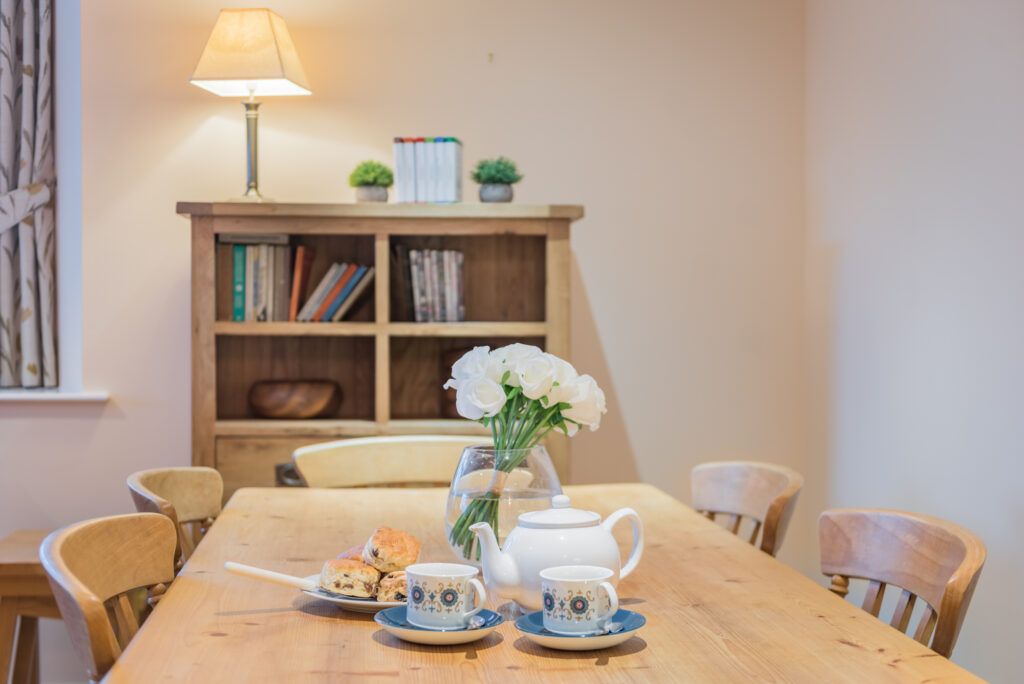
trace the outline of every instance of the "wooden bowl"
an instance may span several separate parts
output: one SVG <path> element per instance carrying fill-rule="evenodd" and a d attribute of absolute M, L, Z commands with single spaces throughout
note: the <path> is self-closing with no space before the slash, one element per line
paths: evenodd
<path fill-rule="evenodd" d="M 337 411 L 342 399 L 342 392 L 338 384 L 330 380 L 263 380 L 253 384 L 248 393 L 248 402 L 253 413 L 258 417 L 276 419 L 303 419 L 327 417 Z"/>

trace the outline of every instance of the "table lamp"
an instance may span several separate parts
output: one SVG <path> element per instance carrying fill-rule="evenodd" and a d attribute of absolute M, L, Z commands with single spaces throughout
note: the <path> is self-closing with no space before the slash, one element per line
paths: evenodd
<path fill-rule="evenodd" d="M 309 95 L 305 74 L 284 21 L 279 15 L 269 9 L 223 9 L 220 13 L 189 82 L 223 97 L 245 97 L 247 156 L 247 187 L 244 195 L 237 201 L 263 201 L 258 189 L 257 135 L 258 108 L 261 103 L 254 98 L 258 96 Z"/>

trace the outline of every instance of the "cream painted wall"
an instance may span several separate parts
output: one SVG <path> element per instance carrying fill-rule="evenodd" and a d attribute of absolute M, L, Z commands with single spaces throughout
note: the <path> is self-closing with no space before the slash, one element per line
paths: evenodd
<path fill-rule="evenodd" d="M 807 158 L 809 311 L 815 351 L 811 425 L 823 428 L 811 442 L 814 452 L 828 455 L 826 504 L 902 508 L 951 519 L 977 532 L 988 545 L 989 556 L 953 659 L 981 676 L 999 682 L 1024 681 L 1019 649 L 1024 600 L 1013 588 L 1024 564 L 1021 448 L 1024 443 L 1024 306 L 1024 40 L 1024 3 L 1009 0 L 819 1 L 808 3 Z"/>
<path fill-rule="evenodd" d="M 267 99 L 261 119 L 261 187 L 279 201 L 350 201 L 346 176 L 355 163 L 369 157 L 388 159 L 393 134 L 452 133 L 464 139 L 467 161 L 503 153 L 516 159 L 527 176 L 517 190 L 518 202 L 583 203 L 588 214 L 574 232 L 573 358 L 608 390 L 611 410 L 601 431 L 577 438 L 572 462 L 575 482 L 644 479 L 688 500 L 688 469 L 711 456 L 746 455 L 803 467 L 802 266 L 803 4 L 798 0 L 689 2 L 396 2 L 296 0 L 275 5 L 291 28 L 315 93 L 311 98 Z M 189 462 L 189 249 L 186 221 L 174 215 L 175 200 L 226 198 L 241 191 L 243 124 L 239 102 L 217 98 L 186 83 L 219 8 L 243 3 L 178 0 L 172 3 L 88 0 L 82 12 L 84 386 L 111 392 L 107 406 L 1 406 L 5 469 L 0 486 L 0 534 L 17 527 L 53 527 L 83 518 L 130 510 L 123 477 L 137 468 Z M 808 567 L 813 515 L 802 510 L 784 556 Z M 46 680 L 75 679 L 76 663 L 47 659 Z M 59 628 L 49 630 L 46 643 L 61 639 Z"/>

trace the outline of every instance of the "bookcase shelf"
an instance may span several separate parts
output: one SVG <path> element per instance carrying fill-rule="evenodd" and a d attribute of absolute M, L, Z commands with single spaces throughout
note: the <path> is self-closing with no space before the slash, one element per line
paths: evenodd
<path fill-rule="evenodd" d="M 463 204 L 446 205 L 223 203 L 178 203 L 177 212 L 192 219 L 192 463 L 219 468 L 225 480 L 225 497 L 241 486 L 270 486 L 275 482 L 274 465 L 288 461 L 294 448 L 319 441 L 374 435 L 421 434 L 489 434 L 481 425 L 454 417 L 450 401 L 441 388 L 452 359 L 474 345 L 497 346 L 515 341 L 536 344 L 566 359 L 569 355 L 569 228 L 583 213 L 582 207 L 565 205 Z M 375 279 L 340 322 L 232 322 L 231 246 L 217 241 L 221 234 L 288 235 L 291 246 L 310 246 L 316 254 L 310 270 L 311 283 L 317 282 L 333 262 L 352 262 L 375 266 Z M 402 279 L 392 272 L 394 249 L 452 249 L 464 253 L 466 322 L 419 323 L 404 320 L 399 297 Z M 253 417 L 247 402 L 248 389 L 259 379 L 332 379 L 342 387 L 343 401 L 331 417 L 309 420 L 270 420 Z M 561 435 L 545 441 L 560 476 L 568 481 L 568 444 Z"/>
<path fill-rule="evenodd" d="M 288 322 L 247 322 L 215 321 L 214 333 L 219 336 L 374 336 L 378 334 L 393 336 L 426 337 L 544 337 L 548 327 L 545 322 L 484 322 L 480 321 L 435 323 L 392 322 L 383 324 L 354 322 L 322 323 Z"/>

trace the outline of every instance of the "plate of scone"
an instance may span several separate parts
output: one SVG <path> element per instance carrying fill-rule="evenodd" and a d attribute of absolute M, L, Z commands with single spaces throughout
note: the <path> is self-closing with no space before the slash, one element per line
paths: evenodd
<path fill-rule="evenodd" d="M 305 578 L 311 582 L 316 582 L 317 589 L 303 589 L 304 593 L 313 597 L 331 602 L 352 611 L 371 613 L 387 608 L 405 604 L 407 588 L 404 569 L 418 560 L 421 543 L 413 536 L 403 531 L 383 526 L 377 528 L 365 544 L 349 549 L 335 558 L 325 562 L 320 574 Z"/>

